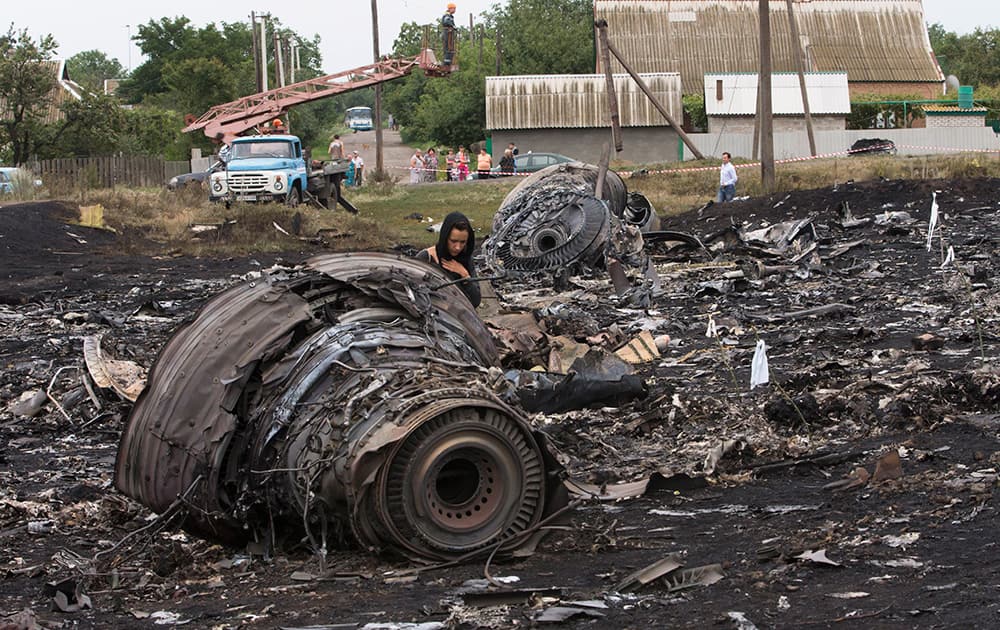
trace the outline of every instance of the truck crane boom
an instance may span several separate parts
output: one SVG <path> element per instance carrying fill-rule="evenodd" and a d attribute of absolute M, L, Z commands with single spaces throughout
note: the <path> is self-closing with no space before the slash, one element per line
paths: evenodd
<path fill-rule="evenodd" d="M 208 138 L 217 138 L 220 133 L 224 142 L 228 143 L 236 136 L 252 128 L 282 115 L 293 106 L 405 77 L 418 67 L 428 76 L 447 76 L 456 67 L 440 65 L 436 60 L 433 50 L 426 48 L 417 57 L 398 59 L 385 59 L 376 63 L 304 81 L 243 97 L 231 102 L 214 106 L 184 128 L 184 133 L 201 129 Z"/>

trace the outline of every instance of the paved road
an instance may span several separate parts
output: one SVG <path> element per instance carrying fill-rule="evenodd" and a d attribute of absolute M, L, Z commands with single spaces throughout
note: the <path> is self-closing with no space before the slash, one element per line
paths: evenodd
<path fill-rule="evenodd" d="M 399 132 L 395 131 L 383 130 L 383 156 L 384 166 L 399 183 L 409 183 L 408 163 L 414 149 L 402 143 Z M 365 162 L 366 169 L 370 172 L 374 171 L 376 164 L 376 153 L 375 130 L 346 134 L 342 137 L 346 151 L 359 151 Z"/>

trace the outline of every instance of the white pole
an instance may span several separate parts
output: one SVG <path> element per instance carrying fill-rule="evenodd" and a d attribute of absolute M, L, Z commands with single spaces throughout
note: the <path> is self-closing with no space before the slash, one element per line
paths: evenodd
<path fill-rule="evenodd" d="M 261 81 L 262 91 L 268 91 L 267 53 L 266 24 L 267 17 L 263 15 L 261 17 L 260 41 L 261 61 Z"/>

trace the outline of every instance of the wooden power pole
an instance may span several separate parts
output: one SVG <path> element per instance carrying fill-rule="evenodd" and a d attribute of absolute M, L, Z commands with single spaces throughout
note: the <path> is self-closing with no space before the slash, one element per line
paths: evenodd
<path fill-rule="evenodd" d="M 255 83 L 257 93 L 262 92 L 261 74 L 260 69 L 261 65 L 260 56 L 258 50 L 257 39 L 256 35 L 257 19 L 255 12 L 253 10 L 250 15 L 251 19 L 251 33 L 252 51 L 255 68 Z"/>
<path fill-rule="evenodd" d="M 375 105 L 374 120 L 376 151 L 376 169 L 375 173 L 377 178 L 382 178 L 384 173 L 383 150 L 382 109 L 382 93 L 381 84 L 376 83 L 374 87 L 375 91 Z M 380 59 L 378 21 L 377 0 L 372 0 L 371 5 L 372 15 L 374 63 L 378 63 Z"/>
<path fill-rule="evenodd" d="M 646 83 L 631 67 L 607 36 L 607 23 L 605 19 L 601 18 L 595 21 L 595 25 L 599 30 L 601 45 L 614 56 L 639 87 L 676 133 L 697 159 L 703 159 L 703 155 L 695 145 L 691 138 L 685 133 L 681 125 L 677 123 L 664 105 L 660 103 Z M 617 116 L 617 99 L 615 99 L 615 116 Z M 605 68 L 606 75 L 610 76 L 610 68 Z M 616 146 L 617 151 L 622 150 Z M 612 124 L 617 124 L 615 119 Z"/>
<path fill-rule="evenodd" d="M 604 71 L 613 142 L 616 153 L 620 153 L 623 149 L 623 141 L 621 132 L 617 96 L 610 61 L 610 45 L 607 32 L 607 22 L 601 18 L 596 24 L 599 30 L 600 52 L 601 65 Z M 599 185 L 604 178 L 599 178 Z M 599 189 L 597 195 L 601 195 Z"/>
<path fill-rule="evenodd" d="M 816 145 L 804 72 L 805 61 L 792 0 L 786 0 L 788 16 L 792 41 L 792 51 L 796 66 L 799 81 L 805 121 L 811 156 L 817 156 Z"/>
<path fill-rule="evenodd" d="M 769 0 L 759 0 L 760 26 L 760 59 L 759 82 L 761 108 L 759 113 L 761 129 L 761 173 L 762 189 L 765 194 L 771 194 L 775 188 L 775 175 L 772 106 L 772 81 L 771 38 L 769 8 Z"/>

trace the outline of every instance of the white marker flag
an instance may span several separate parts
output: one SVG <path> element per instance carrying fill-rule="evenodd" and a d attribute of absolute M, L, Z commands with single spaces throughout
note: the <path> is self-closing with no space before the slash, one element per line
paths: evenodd
<path fill-rule="evenodd" d="M 709 315 L 707 328 L 705 336 L 711 338 L 717 337 L 718 335 L 717 327 L 713 317 Z"/>
<path fill-rule="evenodd" d="M 938 223 L 938 205 L 936 201 L 936 191 L 932 195 L 932 202 L 930 211 L 930 215 L 927 239 L 927 251 L 931 251 L 933 235 Z"/>
<path fill-rule="evenodd" d="M 769 381 L 769 376 L 768 361 L 766 353 L 766 346 L 763 340 L 758 340 L 756 344 L 755 351 L 752 360 L 751 369 L 750 390 L 759 385 L 767 384 Z"/>

